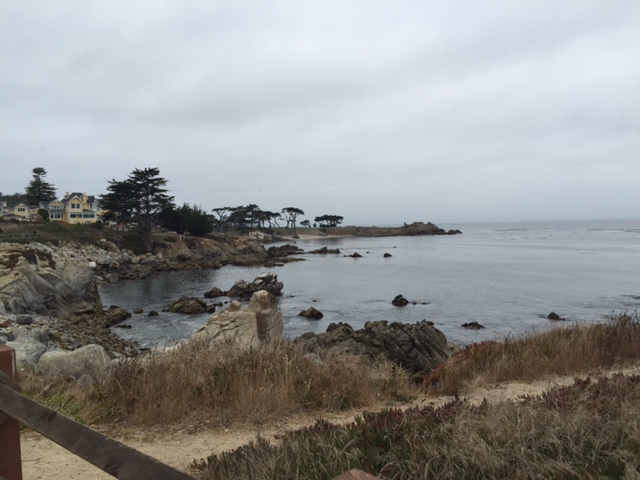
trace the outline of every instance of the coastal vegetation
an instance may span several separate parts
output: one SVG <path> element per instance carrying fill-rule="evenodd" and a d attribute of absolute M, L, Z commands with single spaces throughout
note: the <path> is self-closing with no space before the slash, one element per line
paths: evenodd
<path fill-rule="evenodd" d="M 134 169 L 127 179 L 123 181 L 110 180 L 107 188 L 108 192 L 100 197 L 100 205 L 104 211 L 102 218 L 107 221 L 111 221 L 124 225 L 131 223 L 135 224 L 141 233 L 144 245 L 147 251 L 151 251 L 151 235 L 163 210 L 173 207 L 173 197 L 168 195 L 165 187 L 167 180 L 159 176 L 159 168 L 146 168 L 144 169 Z"/>
<path fill-rule="evenodd" d="M 32 170 L 32 179 L 26 187 L 24 198 L 30 204 L 37 205 L 41 202 L 46 202 L 55 199 L 56 195 L 56 190 L 54 185 L 44 180 L 47 174 L 45 169 L 41 167 L 37 167 Z"/>
<path fill-rule="evenodd" d="M 637 313 L 625 313 L 609 317 L 606 321 L 584 325 L 572 324 L 547 331 L 510 338 L 500 341 L 488 341 L 472 344 L 450 357 L 449 361 L 431 372 L 425 379 L 425 386 L 434 393 L 453 395 L 463 393 L 474 387 L 508 381 L 529 381 L 542 379 L 554 375 L 572 375 L 585 374 L 597 368 L 609 369 L 640 360 L 640 320 Z"/>
<path fill-rule="evenodd" d="M 291 341 L 281 341 L 245 351 L 231 345 L 213 347 L 205 342 L 191 342 L 164 353 L 120 361 L 106 376 L 82 383 L 63 378 L 24 373 L 22 383 L 25 394 L 86 422 L 110 426 L 163 426 L 194 429 L 246 423 L 272 423 L 299 411 L 321 416 L 323 412 L 354 408 L 370 411 L 359 416 L 355 423 L 341 426 L 319 420 L 314 426 L 287 434 L 275 441 L 262 437 L 244 447 L 198 463 L 201 478 L 330 478 L 355 467 L 385 478 L 631 478 L 640 468 L 640 428 L 637 422 L 637 405 L 640 400 L 640 376 L 594 377 L 599 371 L 613 371 L 637 364 L 640 357 L 640 320 L 636 314 L 619 314 L 599 323 L 563 326 L 498 342 L 485 342 L 462 349 L 417 385 L 401 370 L 385 361 L 371 363 L 347 354 L 329 358 L 305 356 Z M 510 401 L 473 405 L 462 398 L 476 388 L 504 381 L 547 380 L 553 375 L 578 376 L 572 385 L 553 388 L 542 395 Z M 451 394 L 443 407 L 428 406 L 427 402 L 444 394 Z M 426 395 L 420 402 L 405 402 Z"/>
<path fill-rule="evenodd" d="M 359 357 L 345 354 L 324 359 L 307 357 L 300 348 L 289 341 L 279 341 L 246 350 L 231 344 L 215 345 L 205 341 L 192 340 L 166 352 L 118 361 L 103 378 L 94 378 L 81 384 L 74 379 L 25 371 L 22 377 L 23 392 L 42 404 L 50 406 L 83 422 L 133 426 L 194 427 L 251 423 L 259 424 L 285 418 L 292 413 L 334 411 L 355 408 L 365 408 L 392 401 L 405 401 L 418 394 L 418 389 L 409 379 L 408 373 L 384 360 L 372 364 Z"/>
<path fill-rule="evenodd" d="M 405 410 L 393 409 L 364 413 L 352 424 L 338 425 L 319 420 L 315 425 L 282 436 L 277 445 L 262 437 L 234 451 L 210 456 L 207 462 L 199 464 L 202 479 L 229 479 L 236 478 L 269 479 L 276 478 L 331 479 L 354 467 L 385 479 L 521 479 L 544 478 L 564 479 L 585 478 L 638 478 L 640 467 L 640 428 L 637 421 L 637 405 L 640 400 L 640 376 L 619 376 L 597 380 L 577 379 L 573 386 L 553 388 L 541 396 L 494 404 L 486 402 L 476 406 L 457 399 L 440 408 L 422 407 Z"/>

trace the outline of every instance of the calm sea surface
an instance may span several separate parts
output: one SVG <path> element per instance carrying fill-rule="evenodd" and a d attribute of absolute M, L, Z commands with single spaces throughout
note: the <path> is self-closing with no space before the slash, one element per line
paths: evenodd
<path fill-rule="evenodd" d="M 551 322 L 545 318 L 551 310 L 568 319 L 580 322 L 597 321 L 614 312 L 635 312 L 640 306 L 640 220 L 545 222 L 439 225 L 444 229 L 459 228 L 465 233 L 454 236 L 324 239 L 296 241 L 297 245 L 306 251 L 325 246 L 342 249 L 340 255 L 304 255 L 305 261 L 270 269 L 262 267 L 228 267 L 218 270 L 163 273 L 148 279 L 103 286 L 100 292 L 105 306 L 118 305 L 131 310 L 137 307 L 160 310 L 181 295 L 201 296 L 213 285 L 227 291 L 238 279 L 251 280 L 264 271 L 273 271 L 284 284 L 280 306 L 284 316 L 285 335 L 293 337 L 309 331 L 324 332 L 330 322 L 348 322 L 357 329 L 369 320 L 412 322 L 428 319 L 446 334 L 450 342 L 465 344 L 548 328 Z M 159 317 L 134 316 L 126 322 L 133 327 L 129 330 L 114 329 L 119 334 L 147 346 L 172 343 L 189 335 L 207 321 L 208 315 L 188 316 L 161 312 Z M 325 314 L 321 321 L 306 320 L 296 314 L 312 305 Z M 399 293 L 418 304 L 399 308 L 391 305 L 391 300 Z M 476 321 L 485 326 L 485 330 L 471 331 L 461 328 L 461 323 Z M 354 252 L 364 256 L 357 259 L 343 257 Z"/>

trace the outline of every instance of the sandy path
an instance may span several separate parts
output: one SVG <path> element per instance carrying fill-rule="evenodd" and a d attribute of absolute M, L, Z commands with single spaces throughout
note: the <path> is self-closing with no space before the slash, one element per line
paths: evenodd
<path fill-rule="evenodd" d="M 277 424 L 261 427 L 255 426 L 212 429 L 195 433 L 183 431 L 169 435 L 151 431 L 130 431 L 125 435 L 111 435 L 116 439 L 157 459 L 182 470 L 188 471 L 188 465 L 194 460 L 206 459 L 211 454 L 231 450 L 248 443 L 260 434 L 268 439 L 273 439 L 275 435 L 313 424 L 319 416 L 299 415 Z M 22 437 L 23 480 L 40 479 L 63 480 L 80 479 L 109 479 L 113 478 L 45 438 L 34 432 L 26 432 Z M 508 382 L 474 389 L 469 395 L 463 397 L 474 403 L 479 403 L 484 399 L 493 402 L 516 398 L 522 395 L 538 395 L 553 386 L 573 384 L 574 375 L 567 377 L 554 377 L 543 381 L 527 382 Z M 438 406 L 450 401 L 451 397 L 433 397 L 421 396 L 413 402 L 402 407 L 434 405 Z M 322 414 L 322 418 L 337 424 L 350 422 L 360 411 L 353 411 L 330 414 Z M 607 372 L 590 372 L 592 377 L 620 372 L 627 374 L 640 374 L 640 366 Z M 578 375 L 583 378 L 590 374 Z"/>

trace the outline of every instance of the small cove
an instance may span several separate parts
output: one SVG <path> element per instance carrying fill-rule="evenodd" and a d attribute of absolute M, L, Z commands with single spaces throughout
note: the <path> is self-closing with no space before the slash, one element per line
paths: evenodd
<path fill-rule="evenodd" d="M 344 321 L 359 329 L 369 320 L 411 322 L 430 319 L 452 342 L 464 344 L 547 328 L 552 323 L 544 317 L 551 311 L 577 322 L 598 320 L 615 311 L 635 311 L 640 305 L 640 220 L 595 222 L 527 222 L 494 224 L 442 225 L 443 229 L 460 228 L 465 234 L 453 236 L 362 238 L 339 238 L 295 241 L 305 252 L 324 246 L 341 249 L 341 255 L 302 255 L 307 260 L 275 268 L 230 266 L 217 270 L 161 273 L 147 279 L 102 286 L 100 292 L 105 306 L 115 304 L 131 310 L 140 306 L 146 311 L 125 321 L 133 327 L 128 330 L 114 329 L 119 334 L 147 346 L 169 344 L 186 337 L 206 322 L 209 315 L 185 316 L 160 311 L 171 301 L 182 295 L 200 296 L 213 285 L 227 291 L 238 279 L 251 280 L 264 271 L 274 272 L 284 284 L 280 305 L 284 318 L 286 336 L 293 337 L 309 331 L 324 332 L 329 323 Z M 317 321 L 304 319 L 296 314 L 312 305 L 324 313 L 324 319 Z M 400 308 L 391 305 L 391 301 L 398 293 L 417 303 Z M 461 328 L 462 323 L 476 321 L 487 328 L 476 331 Z M 161 316 L 150 318 L 145 313 L 152 309 L 158 310 Z M 346 258 L 353 252 L 361 253 L 362 258 Z"/>

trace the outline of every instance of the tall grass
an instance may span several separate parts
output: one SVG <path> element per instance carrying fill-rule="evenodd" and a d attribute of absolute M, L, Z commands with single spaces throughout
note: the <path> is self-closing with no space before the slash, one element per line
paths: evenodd
<path fill-rule="evenodd" d="M 355 467 L 387 479 L 491 479 L 498 478 L 521 479 L 546 478 L 562 479 L 585 478 L 640 478 L 640 425 L 636 408 L 640 400 L 640 377 L 618 376 L 596 382 L 578 381 L 571 387 L 557 388 L 540 397 L 527 399 L 524 403 L 508 402 L 492 405 L 485 403 L 476 408 L 458 401 L 437 409 L 386 410 L 378 413 L 366 413 L 354 424 L 339 426 L 319 421 L 315 426 L 285 435 L 278 446 L 261 439 L 235 451 L 209 457 L 208 467 L 201 477 L 209 479 L 249 478 L 254 479 L 329 479 Z"/>
<path fill-rule="evenodd" d="M 233 345 L 214 345 L 201 341 L 192 341 L 165 353 L 117 362 L 106 376 L 79 387 L 73 382 L 60 378 L 48 378 L 31 374 L 22 379 L 24 391 L 42 403 L 51 404 L 53 398 L 65 414 L 65 405 L 73 406 L 73 415 L 91 423 L 125 422 L 131 425 L 209 424 L 259 423 L 303 411 L 326 411 L 368 406 L 390 400 L 406 400 L 417 392 L 405 372 L 385 361 L 373 366 L 354 356 L 342 356 L 324 360 L 310 358 L 291 342 L 283 341 L 248 350 L 242 350 Z"/>
<path fill-rule="evenodd" d="M 434 392 L 444 394 L 454 394 L 463 392 L 471 387 L 504 381 L 518 380 L 523 381 L 541 379 L 551 375 L 566 375 L 587 372 L 595 368 L 606 368 L 640 361 L 640 321 L 637 314 L 621 314 L 609 318 L 606 322 L 586 325 L 573 324 L 541 333 L 528 334 L 520 337 L 508 338 L 501 342 L 491 341 L 473 344 L 451 356 L 447 362 L 429 374 L 425 380 L 425 385 Z"/>

